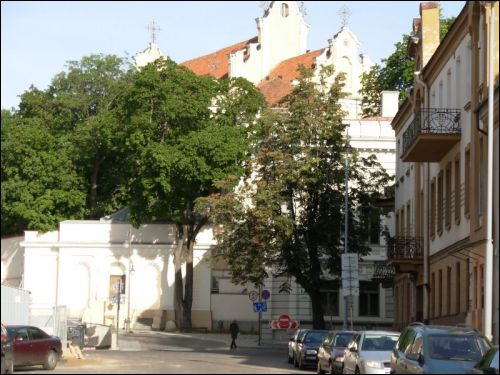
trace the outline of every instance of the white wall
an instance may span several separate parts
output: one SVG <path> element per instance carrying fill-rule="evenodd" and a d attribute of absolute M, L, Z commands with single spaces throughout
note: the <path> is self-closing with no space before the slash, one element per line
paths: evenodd
<path fill-rule="evenodd" d="M 24 252 L 20 245 L 23 239 L 23 235 L 3 238 L 1 240 L 1 282 L 3 285 L 7 285 L 15 287 L 20 287 L 22 280 L 24 261 Z"/>

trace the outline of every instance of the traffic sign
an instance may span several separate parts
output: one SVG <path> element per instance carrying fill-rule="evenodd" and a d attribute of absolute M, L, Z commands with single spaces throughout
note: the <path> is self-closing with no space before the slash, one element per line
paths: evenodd
<path fill-rule="evenodd" d="M 263 300 L 266 300 L 270 298 L 270 294 L 269 290 L 263 290 L 261 295 Z"/>
<path fill-rule="evenodd" d="M 269 321 L 269 327 L 272 329 L 295 329 L 299 328 L 299 324 L 296 320 L 292 320 L 291 317 L 286 314 L 281 314 L 277 320 L 273 320 Z"/>
<path fill-rule="evenodd" d="M 265 302 L 254 302 L 253 305 L 253 311 L 256 312 L 266 312 L 267 310 L 267 303 Z"/>
<path fill-rule="evenodd" d="M 259 295 L 257 291 L 253 290 L 254 291 L 249 292 L 249 299 L 252 301 L 256 301 L 258 299 L 258 295 Z"/>

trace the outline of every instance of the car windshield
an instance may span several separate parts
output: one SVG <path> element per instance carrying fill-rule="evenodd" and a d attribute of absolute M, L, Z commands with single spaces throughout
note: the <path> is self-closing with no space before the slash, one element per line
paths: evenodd
<path fill-rule="evenodd" d="M 335 336 L 333 346 L 338 347 L 347 347 L 348 344 L 354 334 L 355 333 L 340 333 Z"/>
<path fill-rule="evenodd" d="M 328 333 L 328 331 L 310 331 L 305 338 L 304 342 L 307 343 L 321 343 L 324 339 Z"/>
<path fill-rule="evenodd" d="M 399 337 L 398 335 L 380 334 L 367 334 L 364 338 L 362 345 L 361 350 L 368 351 L 389 351 L 393 349 Z"/>
<path fill-rule="evenodd" d="M 472 361 L 476 362 L 480 360 L 483 355 L 490 346 L 485 338 L 479 336 L 465 335 L 430 335 L 428 339 L 429 343 L 429 353 L 432 358 L 442 360 L 449 360 Z"/>

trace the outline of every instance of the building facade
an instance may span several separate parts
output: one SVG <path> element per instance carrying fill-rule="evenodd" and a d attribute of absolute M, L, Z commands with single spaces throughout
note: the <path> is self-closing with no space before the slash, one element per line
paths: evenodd
<path fill-rule="evenodd" d="M 415 77 L 413 90 L 391 124 L 396 133 L 397 150 L 395 211 L 396 215 L 396 234 L 388 248 L 388 265 L 397 267 L 394 280 L 395 300 L 395 328 L 400 329 L 414 320 L 438 324 L 467 324 L 484 331 L 485 284 L 486 210 L 494 208 L 494 220 L 498 227 L 498 39 L 494 45 L 494 113 L 489 113 L 485 104 L 488 99 L 488 38 L 490 3 L 467 2 L 443 40 L 439 40 L 439 5 L 435 2 L 427 2 L 420 5 L 420 18 L 413 21 L 414 35 L 408 44 L 408 52 L 415 62 Z M 487 136 L 485 132 L 488 116 L 493 116 L 495 126 L 494 135 L 495 165 L 487 166 Z M 486 168 L 493 168 L 495 175 L 494 202 L 486 202 Z M 498 290 L 496 281 L 494 296 L 494 337 L 498 343 Z M 495 232 L 496 263 L 494 277 L 498 282 L 498 232 Z M 498 2 L 495 3 L 495 34 L 498 35 Z"/>

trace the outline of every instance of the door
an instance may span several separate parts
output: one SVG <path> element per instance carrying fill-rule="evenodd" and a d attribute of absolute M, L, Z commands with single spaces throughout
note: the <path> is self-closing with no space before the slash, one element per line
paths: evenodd
<path fill-rule="evenodd" d="M 21 365 L 30 363 L 30 358 L 32 350 L 31 344 L 29 336 L 28 329 L 26 328 L 19 328 L 14 334 L 13 341 L 14 365 Z"/>

